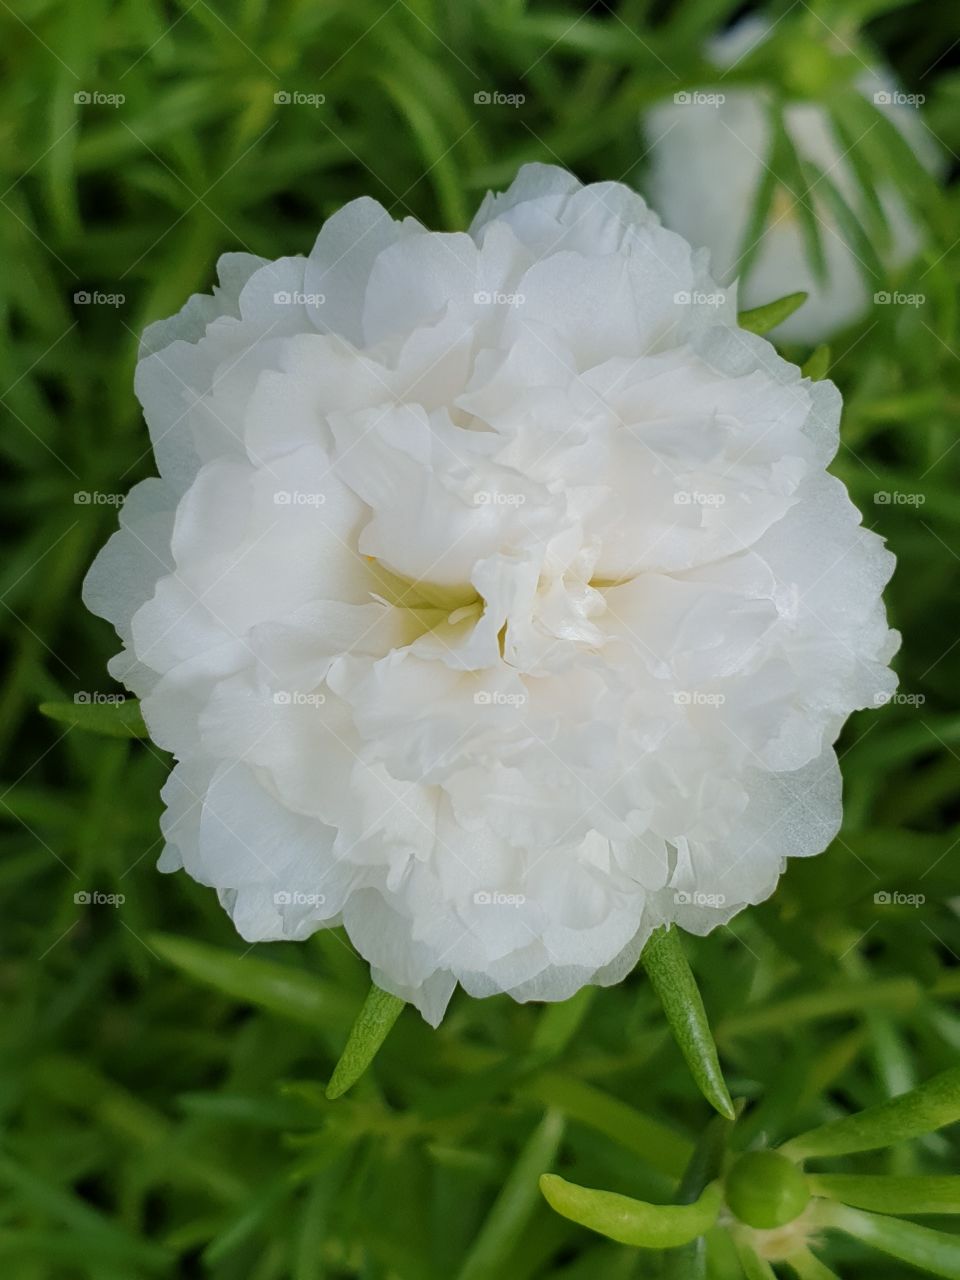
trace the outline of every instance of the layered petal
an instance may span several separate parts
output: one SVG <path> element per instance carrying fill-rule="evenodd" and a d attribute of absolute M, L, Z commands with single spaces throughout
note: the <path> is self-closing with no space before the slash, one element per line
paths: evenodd
<path fill-rule="evenodd" d="M 343 926 L 380 984 L 438 1022 L 457 982 L 475 996 L 506 992 L 519 1000 L 564 1000 L 584 984 L 618 982 L 657 925 L 673 921 L 701 933 L 772 892 L 787 857 L 813 855 L 830 842 L 839 821 L 839 775 L 832 745 L 849 711 L 884 699 L 896 683 L 886 664 L 897 647 L 880 600 L 893 560 L 825 469 L 838 445 L 839 397 L 830 383 L 813 384 L 762 340 L 736 327 L 736 290 L 719 288 L 698 254 L 622 185 L 585 186 L 550 166 L 526 166 L 508 192 L 487 198 L 468 234 L 438 235 L 365 199 L 347 206 L 324 226 L 310 256 L 271 263 L 236 254 L 221 262 L 221 286 L 146 334 L 137 381 L 162 477 L 136 487 L 85 585 L 85 601 L 114 624 L 125 646 L 110 668 L 139 694 L 152 737 L 179 759 L 166 787 L 162 865 L 213 887 L 244 939 L 303 939 L 317 929 Z"/>

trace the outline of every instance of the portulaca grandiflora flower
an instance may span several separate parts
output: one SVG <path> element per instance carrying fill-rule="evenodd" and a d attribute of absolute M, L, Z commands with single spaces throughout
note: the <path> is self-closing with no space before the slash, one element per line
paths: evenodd
<path fill-rule="evenodd" d="M 221 258 L 219 288 L 146 331 L 136 379 L 161 475 L 136 486 L 84 589 L 88 606 L 114 622 L 125 644 L 110 670 L 139 695 L 152 737 L 179 760 L 166 787 L 162 865 L 213 887 L 245 940 L 296 939 L 341 923 L 380 984 L 438 1023 L 457 981 L 471 994 L 560 1001 L 587 983 L 612 984 L 628 972 L 653 928 L 670 920 L 700 934 L 771 894 L 787 858 L 820 852 L 839 826 L 841 781 L 832 744 L 846 716 L 894 689 L 886 663 L 896 648 L 880 599 L 893 562 L 826 467 L 837 446 L 840 399 L 832 383 L 805 380 L 768 342 L 737 328 L 735 295 L 719 291 L 696 253 L 622 184 L 583 185 L 559 168 L 529 165 L 505 194 L 486 197 L 468 233 L 440 234 L 359 198 L 326 222 L 310 255 L 271 262 L 236 253 Z"/>
<path fill-rule="evenodd" d="M 646 190 L 667 226 L 711 252 L 711 269 L 721 283 L 743 276 L 739 300 L 751 308 L 797 290 L 807 291 L 808 300 L 774 331 L 778 339 L 815 343 L 862 316 L 876 293 L 886 298 L 887 281 L 876 277 L 827 194 L 828 184 L 834 186 L 858 222 L 871 227 L 871 198 L 864 189 L 855 162 L 875 127 L 856 123 L 848 140 L 835 132 L 828 110 L 818 102 L 796 98 L 783 105 L 782 123 L 800 161 L 815 166 L 809 197 L 823 255 L 824 275 L 818 277 L 797 199 L 804 196 L 798 176 L 777 159 L 772 109 L 783 88 L 733 85 L 719 76 L 699 92 L 681 92 L 648 112 L 643 125 L 650 167 Z M 918 96 L 903 93 L 887 69 L 868 67 L 840 43 L 835 52 L 858 64 L 852 88 L 877 106 L 929 171 L 939 169 L 939 148 L 918 114 Z M 887 243 L 874 245 L 884 266 L 892 271 L 907 264 L 922 248 L 922 232 L 899 190 L 865 158 L 874 185 L 873 202 L 882 212 Z M 708 55 L 720 72 L 735 67 L 767 42 L 773 24 L 755 17 L 747 19 L 710 44 Z M 763 227 L 755 229 L 752 216 L 763 185 L 773 172 L 779 180 Z M 752 249 L 753 258 L 744 274 L 746 251 Z"/>

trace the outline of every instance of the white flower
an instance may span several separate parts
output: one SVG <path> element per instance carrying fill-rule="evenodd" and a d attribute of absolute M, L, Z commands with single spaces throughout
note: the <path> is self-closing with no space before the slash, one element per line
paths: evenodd
<path fill-rule="evenodd" d="M 893 562 L 825 468 L 837 445 L 840 401 L 833 384 L 808 382 L 766 342 L 736 328 L 736 297 L 721 295 L 697 254 L 620 184 L 586 186 L 557 168 L 527 166 L 506 194 L 486 198 L 468 235 L 432 233 L 361 198 L 327 221 L 311 254 L 270 263 L 241 254 L 220 259 L 220 289 L 146 332 L 136 380 L 162 475 L 136 486 L 84 589 L 89 606 L 115 623 L 125 646 L 110 668 L 140 696 L 152 736 L 180 760 L 167 785 L 163 866 L 215 887 L 244 939 L 298 939 L 341 922 L 380 984 L 439 1021 L 457 980 L 474 996 L 506 990 L 518 999 L 565 999 L 587 982 L 610 984 L 628 972 L 653 927 L 670 920 L 701 933 L 771 893 L 786 859 L 824 849 L 840 822 L 840 779 L 832 744 L 846 716 L 896 684 L 884 665 L 896 648 L 879 597 Z"/>
<path fill-rule="evenodd" d="M 774 166 L 771 93 L 762 88 L 734 88 L 720 78 L 716 84 L 651 109 L 643 124 L 651 165 L 646 189 L 666 224 L 696 245 L 710 249 L 712 271 L 722 283 L 738 277 L 760 185 Z M 826 270 L 825 282 L 819 279 L 811 263 L 802 219 L 790 194 L 797 180 L 790 178 L 775 191 L 759 248 L 741 286 L 741 305 L 752 308 L 801 289 L 810 295 L 800 309 L 774 331 L 778 339 L 815 343 L 859 318 L 885 282 L 873 279 L 821 188 L 813 187 L 813 204 Z M 834 134 L 828 112 L 816 102 L 792 101 L 784 107 L 784 125 L 800 158 L 815 165 L 862 221 L 866 200 L 853 168 L 851 149 Z M 925 165 L 934 172 L 939 166 L 939 151 L 908 96 L 901 93 L 888 70 L 863 69 L 853 87 L 866 99 L 876 102 Z M 899 193 L 881 180 L 876 192 L 889 229 L 889 246 L 879 255 L 891 269 L 905 265 L 922 247 L 921 232 Z M 732 67 L 765 41 L 772 27 L 765 19 L 746 19 L 711 45 L 707 53 L 718 69 Z"/>

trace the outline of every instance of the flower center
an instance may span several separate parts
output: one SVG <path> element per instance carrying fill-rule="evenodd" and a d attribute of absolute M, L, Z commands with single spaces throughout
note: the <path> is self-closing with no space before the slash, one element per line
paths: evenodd
<path fill-rule="evenodd" d="M 432 629 L 460 610 L 473 608 L 482 604 L 481 597 L 471 584 L 448 587 L 425 581 L 406 578 L 388 569 L 372 556 L 365 559 L 373 566 L 381 598 L 393 607 L 403 609 L 422 621 L 425 631 Z"/>

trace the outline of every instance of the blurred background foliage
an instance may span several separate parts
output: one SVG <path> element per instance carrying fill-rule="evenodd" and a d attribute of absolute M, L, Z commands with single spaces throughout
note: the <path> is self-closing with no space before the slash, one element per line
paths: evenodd
<path fill-rule="evenodd" d="M 173 0 L 3 0 L 0 148 L 2 458 L 0 620 L 7 676 L 0 697 L 0 876 L 6 907 L 0 950 L 0 1269 L 18 1280 L 129 1280 L 157 1275 L 242 1280 L 625 1279 L 661 1275 L 660 1259 L 605 1242 L 550 1213 L 536 1191 L 536 1174 L 550 1167 L 581 1183 L 667 1201 L 708 1116 L 642 976 L 553 1008 L 457 997 L 438 1033 L 405 1011 L 369 1075 L 345 1098 L 327 1103 L 322 1091 L 367 986 L 365 968 L 341 935 L 245 949 L 208 889 L 157 874 L 159 790 L 170 762 L 150 744 L 92 737 L 37 716 L 38 702 L 112 689 L 103 667 L 116 639 L 79 605 L 79 581 L 115 522 L 116 507 L 76 495 L 121 493 L 153 468 L 132 382 L 137 333 L 211 283 L 217 255 L 240 247 L 271 257 L 309 250 L 322 218 L 361 193 L 440 228 L 464 227 L 484 188 L 506 184 L 524 160 L 558 161 L 585 178 L 644 182 L 639 117 L 646 105 L 706 78 L 703 43 L 744 11 L 730 0 L 633 0 L 577 6 L 558 0 Z M 930 247 L 895 283 L 926 295 L 922 307 L 880 307 L 833 343 L 832 374 L 847 400 L 837 472 L 900 559 L 887 599 L 905 644 L 896 662 L 907 699 L 852 718 L 840 743 L 846 790 L 846 826 L 826 855 L 790 867 L 775 897 L 704 939 L 686 939 L 734 1095 L 748 1100 L 737 1142 L 773 1141 L 903 1090 L 954 1062 L 960 1045 L 957 880 L 960 643 L 957 638 L 960 393 L 956 152 L 960 150 L 960 35 L 952 9 L 934 0 L 788 0 L 770 5 L 772 61 L 733 72 L 742 82 L 793 64 L 795 50 L 817 48 L 826 60 L 816 93 L 828 105 L 849 77 L 849 46 L 878 48 L 908 90 L 925 94 L 924 117 L 948 160 L 943 194 L 921 202 Z M 958 1138 L 949 1132 L 833 1167 L 900 1173 L 954 1171 Z M 906 1269 L 839 1238 L 823 1254 L 843 1276 L 893 1280 Z M 77 291 L 122 295 L 116 306 L 75 304 Z M 525 95 L 520 107 L 474 101 L 491 91 Z M 739 1277 L 736 1260 L 717 1256 L 710 1275 Z M 891 154 L 889 178 L 910 189 L 914 179 Z M 877 490 L 921 495 L 922 501 L 876 503 Z M 281 99 L 322 93 L 322 106 Z"/>

